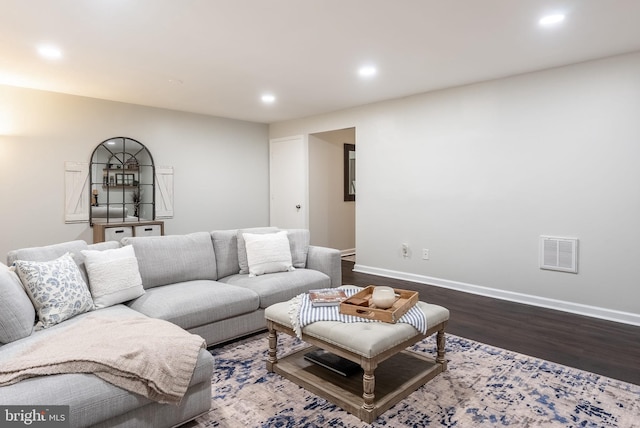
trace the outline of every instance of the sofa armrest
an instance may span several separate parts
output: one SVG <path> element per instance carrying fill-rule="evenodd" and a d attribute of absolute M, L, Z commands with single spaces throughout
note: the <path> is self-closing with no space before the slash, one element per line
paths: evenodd
<path fill-rule="evenodd" d="M 337 287 L 342 285 L 341 260 L 341 254 L 339 250 L 325 247 L 314 246 L 310 245 L 308 249 L 306 268 L 316 270 L 326 274 L 331 278 L 331 287 Z"/>

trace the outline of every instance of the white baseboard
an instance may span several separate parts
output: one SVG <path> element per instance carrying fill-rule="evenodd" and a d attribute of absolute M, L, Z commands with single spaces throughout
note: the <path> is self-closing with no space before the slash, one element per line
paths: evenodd
<path fill-rule="evenodd" d="M 378 268 L 355 264 L 353 270 L 357 272 L 436 286 L 479 295 L 556 310 L 637 326 L 640 326 L 640 314 L 626 312 L 593 306 L 519 293 L 438 278 Z"/>
<path fill-rule="evenodd" d="M 356 248 L 353 248 L 349 249 L 341 250 L 341 257 L 348 256 L 356 254 Z"/>

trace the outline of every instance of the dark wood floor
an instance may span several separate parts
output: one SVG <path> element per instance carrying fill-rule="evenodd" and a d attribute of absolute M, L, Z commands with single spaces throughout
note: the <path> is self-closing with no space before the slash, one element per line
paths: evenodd
<path fill-rule="evenodd" d="M 353 272 L 354 262 L 342 261 L 342 283 L 361 286 L 374 285 L 385 285 L 419 292 L 420 300 L 444 306 L 450 310 L 450 320 L 446 331 L 452 334 L 513 351 L 640 385 L 640 327 L 613 322 L 466 293 L 428 285 Z"/>

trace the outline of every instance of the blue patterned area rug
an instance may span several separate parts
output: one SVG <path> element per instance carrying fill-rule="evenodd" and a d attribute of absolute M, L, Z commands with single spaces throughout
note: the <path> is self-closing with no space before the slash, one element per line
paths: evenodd
<path fill-rule="evenodd" d="M 186 425 L 186 427 L 269 427 L 456 427 L 460 428 L 494 426 L 535 427 L 640 427 L 640 386 L 615 380 L 447 334 L 446 357 L 449 362 L 448 369 L 386 412 L 370 425 L 276 374 L 267 372 L 265 366 L 268 345 L 266 334 L 262 334 L 211 351 L 216 359 L 212 391 L 212 408 L 209 413 Z M 294 338 L 280 333 L 278 355 L 283 356 L 306 345 Z M 412 350 L 434 356 L 435 340 L 433 336 L 414 346 Z"/>

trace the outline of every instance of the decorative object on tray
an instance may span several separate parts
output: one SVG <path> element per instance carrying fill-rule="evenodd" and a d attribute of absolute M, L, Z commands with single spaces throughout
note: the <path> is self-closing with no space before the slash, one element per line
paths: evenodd
<path fill-rule="evenodd" d="M 384 286 L 376 286 L 373 291 L 371 300 L 376 307 L 382 309 L 387 309 L 393 306 L 396 300 L 396 294 L 394 289 L 390 287 Z"/>
<path fill-rule="evenodd" d="M 348 297 L 344 291 L 344 290 L 332 288 L 325 289 L 318 289 L 309 291 L 309 299 L 313 307 L 322 306 L 337 306 Z"/>
<path fill-rule="evenodd" d="M 393 289 L 390 287 L 384 287 L 368 286 L 361 291 L 348 298 L 340 304 L 340 313 L 370 319 L 391 323 L 395 323 L 399 319 L 412 307 L 418 302 L 418 292 L 414 291 L 398 289 Z M 384 308 L 376 304 L 382 301 L 384 307 L 391 300 L 388 289 L 393 290 L 394 294 L 392 303 L 388 307 Z M 374 291 L 378 288 L 382 288 L 378 292 Z"/>

